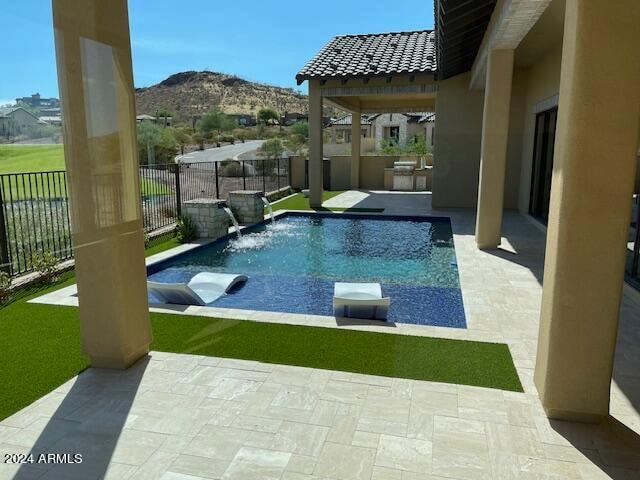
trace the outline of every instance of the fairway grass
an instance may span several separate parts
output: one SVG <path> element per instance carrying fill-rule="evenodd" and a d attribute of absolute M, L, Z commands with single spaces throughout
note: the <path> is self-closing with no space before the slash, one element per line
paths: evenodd
<path fill-rule="evenodd" d="M 0 145 L 0 174 L 26 173 L 60 171 L 65 170 L 64 153 L 63 145 Z M 8 199 L 19 200 L 31 198 L 43 198 L 66 197 L 66 188 L 62 186 L 54 186 L 49 193 L 49 186 L 35 186 L 35 182 L 39 180 L 38 176 L 34 176 L 30 187 L 27 176 L 25 183 L 15 178 L 10 179 L 5 177 L 3 180 L 4 198 Z M 171 190 L 166 186 L 155 181 L 142 178 L 141 183 L 141 195 L 159 195 L 170 194 Z"/>

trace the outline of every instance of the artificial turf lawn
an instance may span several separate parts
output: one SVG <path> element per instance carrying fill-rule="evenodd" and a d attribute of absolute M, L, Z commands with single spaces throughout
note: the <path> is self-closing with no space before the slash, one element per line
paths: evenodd
<path fill-rule="evenodd" d="M 64 154 L 63 145 L 0 145 L 0 174 L 54 171 L 60 171 L 65 170 Z M 11 195 L 5 193 L 6 198 L 20 199 L 32 197 L 28 180 L 24 186 L 21 181 L 14 179 L 9 180 L 5 178 L 3 186 L 6 193 L 10 190 Z M 166 185 L 144 178 L 141 181 L 141 194 L 146 195 L 160 195 L 172 193 Z M 37 190 L 34 184 L 33 195 L 42 197 L 57 196 L 66 196 L 66 190 L 64 186 L 53 187 L 50 193 L 48 187 L 39 186 Z"/>
<path fill-rule="evenodd" d="M 333 370 L 487 387 L 515 391 L 523 391 L 507 345 L 499 344 L 346 330 L 154 313 L 150 313 L 154 340 L 150 349 L 162 351 L 228 357 Z M 80 351 L 78 308 L 27 303 L 28 299 L 76 282 L 72 273 L 66 273 L 57 285 L 46 288 L 33 288 L 0 310 L 0 420 L 33 402 L 88 367 L 90 362 Z M 176 246 L 175 239 L 147 250 L 148 255 Z"/>
<path fill-rule="evenodd" d="M 360 208 L 356 207 L 348 208 L 328 208 L 324 207 L 318 208 L 311 208 L 309 204 L 309 198 L 304 197 L 303 193 L 297 193 L 287 198 L 272 204 L 273 210 L 307 210 L 322 211 L 345 212 L 381 212 L 385 210 L 382 208 Z M 345 191 L 323 191 L 323 202 L 328 200 L 344 192 Z M 269 212 L 265 207 L 265 215 Z"/>
<path fill-rule="evenodd" d="M 490 343 L 350 330 L 224 319 L 168 314 L 152 314 L 154 340 L 150 348 L 154 350 L 253 360 L 264 362 L 403 378 L 479 386 L 521 392 L 522 388 L 507 345 Z"/>

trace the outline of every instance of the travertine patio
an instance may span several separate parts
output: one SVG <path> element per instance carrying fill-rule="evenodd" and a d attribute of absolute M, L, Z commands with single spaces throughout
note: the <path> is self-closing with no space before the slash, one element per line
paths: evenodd
<path fill-rule="evenodd" d="M 474 213 L 468 210 L 431 211 L 429 194 L 398 194 L 386 192 L 348 192 L 327 202 L 326 206 L 386 207 L 385 213 L 440 214 L 451 216 L 468 327 L 464 330 L 418 326 L 414 332 L 402 328 L 396 333 L 433 335 L 508 343 L 525 390 L 524 394 L 473 387 L 397 379 L 236 360 L 155 352 L 126 372 L 91 369 L 0 424 L 0 454 L 34 452 L 83 453 L 83 464 L 59 466 L 45 465 L 17 466 L 0 463 L 0 478 L 91 478 L 190 480 L 202 478 L 247 479 L 474 479 L 603 478 L 628 479 L 640 477 L 640 303 L 636 292 L 625 286 L 611 403 L 612 418 L 598 426 L 549 421 L 542 410 L 532 380 L 536 349 L 544 247 L 544 230 L 525 217 L 511 212 L 505 215 L 503 251 L 479 252 L 473 239 Z M 282 315 L 286 322 L 323 325 L 330 328 L 376 328 L 367 325 L 337 326 L 322 318 L 294 318 Z M 277 314 L 252 313 L 252 320 L 278 321 Z"/>

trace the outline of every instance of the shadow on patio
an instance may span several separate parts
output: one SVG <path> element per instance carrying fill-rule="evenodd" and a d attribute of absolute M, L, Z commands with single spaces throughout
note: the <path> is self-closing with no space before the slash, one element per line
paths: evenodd
<path fill-rule="evenodd" d="M 125 371 L 88 368 L 76 378 L 70 381 L 68 391 L 63 384 L 55 393 L 46 396 L 16 415 L 35 415 L 40 418 L 25 429 L 23 433 L 36 432 L 31 428 L 40 421 L 47 421 L 34 443 L 30 438 L 25 438 L 25 443 L 33 446 L 29 452 L 25 448 L 23 452 L 32 454 L 35 463 L 21 465 L 14 478 L 19 479 L 38 478 L 44 474 L 57 478 L 103 478 L 108 471 L 117 478 L 125 477 L 125 470 L 134 470 L 133 465 L 142 463 L 164 439 L 164 435 L 132 430 L 122 431 L 129 418 L 134 400 L 139 393 L 140 384 L 149 363 L 149 357 L 145 357 Z M 62 463 L 38 463 L 38 457 L 42 454 L 68 455 Z M 81 462 L 72 463 L 76 454 L 82 455 Z M 144 408 L 144 399 L 137 398 L 137 404 Z M 150 409 L 155 404 L 148 402 Z M 51 411 L 48 404 L 56 410 Z M 148 446 L 145 452 L 145 442 Z M 159 416 L 164 412 L 158 411 Z"/>

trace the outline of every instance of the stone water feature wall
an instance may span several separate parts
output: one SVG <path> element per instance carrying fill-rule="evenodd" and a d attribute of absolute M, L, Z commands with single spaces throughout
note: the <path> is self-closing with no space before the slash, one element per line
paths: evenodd
<path fill-rule="evenodd" d="M 247 225 L 257 223 L 264 220 L 264 204 L 262 200 L 263 193 L 260 191 L 241 190 L 230 192 L 227 204 L 240 224 Z"/>
<path fill-rule="evenodd" d="M 229 216 L 222 208 L 226 205 L 224 200 L 204 198 L 200 198 L 182 202 L 182 215 L 190 217 L 194 221 L 198 228 L 198 238 L 217 239 L 227 234 L 231 223 Z"/>

